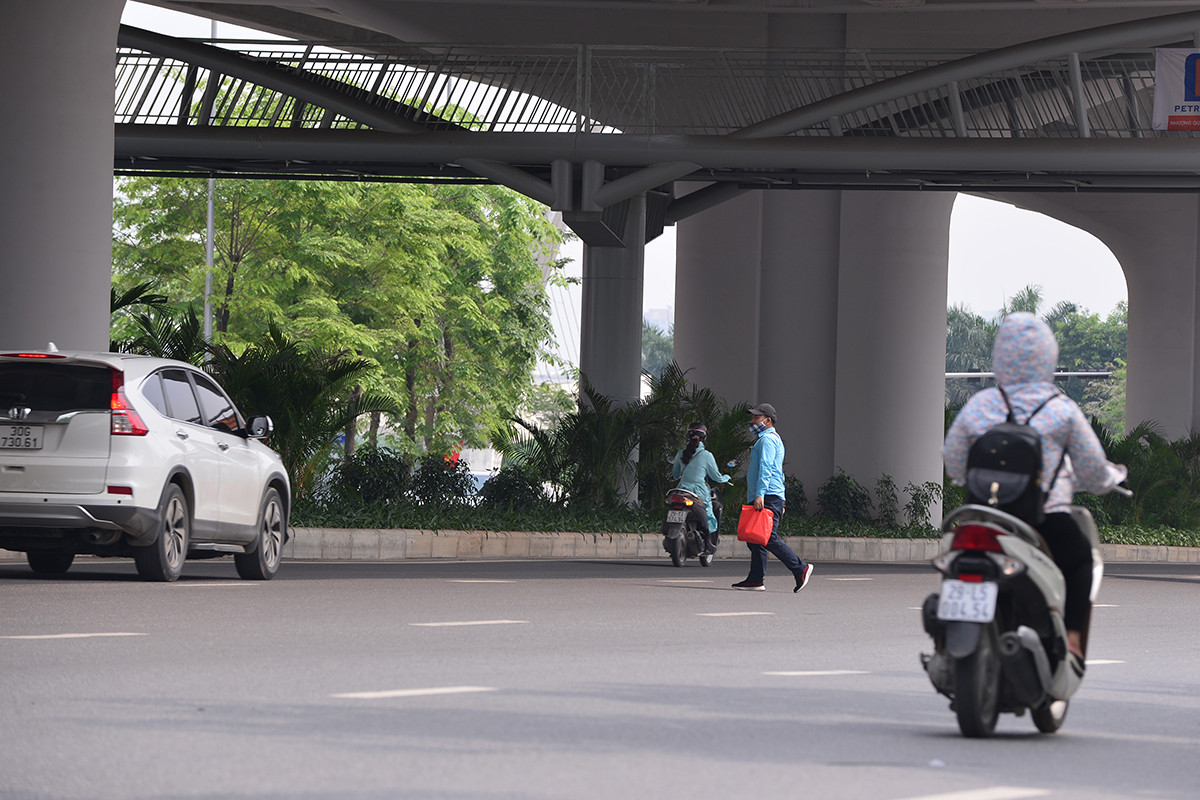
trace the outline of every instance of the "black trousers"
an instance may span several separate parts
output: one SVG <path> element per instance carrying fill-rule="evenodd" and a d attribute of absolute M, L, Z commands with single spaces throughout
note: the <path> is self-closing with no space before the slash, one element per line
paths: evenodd
<path fill-rule="evenodd" d="M 1064 621 L 1067 629 L 1082 631 L 1087 624 L 1090 607 L 1090 595 L 1093 572 L 1093 562 L 1090 544 L 1069 513 L 1061 512 L 1047 514 L 1043 523 L 1037 527 L 1049 546 L 1055 562 L 1063 573 L 1066 587 L 1066 600 L 1064 612 Z"/>

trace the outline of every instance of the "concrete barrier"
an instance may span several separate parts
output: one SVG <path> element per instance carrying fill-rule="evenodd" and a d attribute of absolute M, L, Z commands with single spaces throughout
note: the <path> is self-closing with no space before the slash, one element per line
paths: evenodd
<path fill-rule="evenodd" d="M 293 528 L 291 541 L 285 546 L 284 557 L 291 560 L 382 561 L 421 559 L 554 558 L 666 558 L 659 533 L 494 532 L 441 530 Z M 906 563 L 926 562 L 938 554 L 939 539 L 889 539 L 818 537 L 785 537 L 785 541 L 805 560 L 817 562 Z M 1162 547 L 1106 544 L 1101 546 L 1105 562 L 1200 563 L 1200 548 Z M 746 547 L 731 536 L 722 536 L 716 557 L 724 559 L 748 559 Z"/>
<path fill-rule="evenodd" d="M 299 528 L 293 528 L 283 554 L 287 561 L 392 561 L 430 559 L 526 559 L 549 558 L 590 559 L 642 559 L 667 557 L 659 533 L 492 532 L 439 530 Z M 805 560 L 814 562 L 901 563 L 927 562 L 938 553 L 939 539 L 887 539 L 816 537 L 785 537 L 785 541 Z M 1103 558 L 1110 563 L 1179 563 L 1200 564 L 1200 548 L 1102 544 Z M 748 559 L 747 548 L 731 536 L 722 536 L 716 557 L 720 559 Z M 0 549 L 0 562 L 25 560 L 24 554 Z"/>

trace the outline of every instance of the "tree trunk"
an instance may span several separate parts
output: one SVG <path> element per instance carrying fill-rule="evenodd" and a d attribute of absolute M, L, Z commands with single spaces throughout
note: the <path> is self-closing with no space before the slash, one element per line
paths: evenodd
<path fill-rule="evenodd" d="M 368 442 L 371 448 L 378 448 L 378 437 L 381 421 L 381 412 L 375 411 L 370 413 L 370 423 L 368 431 Z"/>
<path fill-rule="evenodd" d="M 408 341 L 408 355 L 405 373 L 405 382 L 408 399 L 408 405 L 405 413 L 403 429 L 406 437 L 416 445 L 416 426 L 418 419 L 418 399 L 416 395 L 416 353 L 418 346 L 417 340 L 413 339 Z"/>
<path fill-rule="evenodd" d="M 353 458 L 356 447 L 357 415 L 357 410 L 358 400 L 362 393 L 362 389 L 361 385 L 356 385 L 351 395 L 349 403 L 353 415 L 350 420 L 346 425 L 344 431 L 343 453 L 347 461 Z"/>

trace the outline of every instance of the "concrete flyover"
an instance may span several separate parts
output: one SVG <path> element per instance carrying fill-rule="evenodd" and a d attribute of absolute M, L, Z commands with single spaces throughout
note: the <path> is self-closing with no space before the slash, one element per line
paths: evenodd
<path fill-rule="evenodd" d="M 159 0 L 161 5 L 378 56 L 456 42 L 483 49 L 572 47 L 586 63 L 567 82 L 551 83 L 561 70 L 513 72 L 498 59 L 456 65 L 453 76 L 542 91 L 588 125 L 554 132 L 455 130 L 392 98 L 348 99 L 305 70 L 286 76 L 243 63 L 256 79 L 326 111 L 309 123 L 299 110 L 284 131 L 197 123 L 181 112 L 171 125 L 123 122 L 114 133 L 108 84 L 122 1 L 10 3 L 0 38 L 0 95 L 15 122 L 3 132 L 6 196 L 19 199 L 0 220 L 10 309 L 0 320 L 0 347 L 101 347 L 106 343 L 112 154 L 121 169 L 167 168 L 205 174 L 302 161 L 321 169 L 366 173 L 384 163 L 418 172 L 435 164 L 464 179 L 502 182 L 562 210 L 585 239 L 583 368 L 597 388 L 622 400 L 637 396 L 643 242 L 666 223 L 678 229 L 676 357 L 702 383 L 728 399 L 772 401 L 789 445 L 789 471 L 814 488 L 840 467 L 868 484 L 885 472 L 899 485 L 938 479 L 949 214 L 955 191 L 980 192 L 1052 214 L 1098 235 L 1119 257 L 1130 287 L 1128 420 L 1157 419 L 1172 436 L 1200 426 L 1197 149 L 1192 138 L 1150 131 L 1148 48 L 1193 45 L 1200 27 L 1200 3 L 1165 0 L 1131 4 L 1094 0 L 1082 3 L 846 0 L 617 0 L 296 0 L 286 3 Z M 190 49 L 126 31 L 127 47 Z M 688 81 L 668 81 L 672 68 L 704 63 Z M 196 51 L 196 70 L 230 70 Z M 587 85 L 587 106 L 573 90 Z"/>

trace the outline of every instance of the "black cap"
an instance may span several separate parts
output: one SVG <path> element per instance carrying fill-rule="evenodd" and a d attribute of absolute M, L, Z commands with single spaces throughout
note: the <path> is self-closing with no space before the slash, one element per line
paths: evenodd
<path fill-rule="evenodd" d="M 773 424 L 777 424 L 777 412 L 773 405 L 766 403 L 761 403 L 748 408 L 748 413 L 752 415 L 762 415 L 770 418 Z"/>

